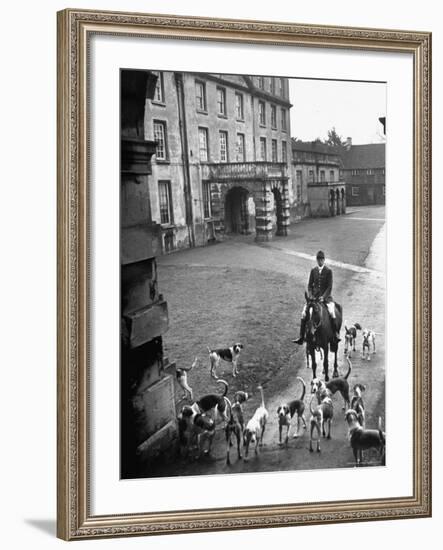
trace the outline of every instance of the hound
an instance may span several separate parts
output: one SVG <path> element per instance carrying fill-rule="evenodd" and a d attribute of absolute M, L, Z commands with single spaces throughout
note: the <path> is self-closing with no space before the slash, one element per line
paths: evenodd
<path fill-rule="evenodd" d="M 370 348 L 372 344 L 372 353 L 374 354 L 376 353 L 375 340 L 375 332 L 369 329 L 365 329 L 362 334 L 363 338 L 362 349 L 362 354 L 361 358 L 370 361 Z"/>
<path fill-rule="evenodd" d="M 215 424 L 214 420 L 196 411 L 190 405 L 184 405 L 178 418 L 179 438 L 180 446 L 186 449 L 186 455 L 189 455 L 189 452 L 194 443 L 197 447 L 200 456 L 203 449 L 203 443 L 204 439 L 209 439 L 209 447 L 204 451 L 205 455 L 210 453 L 215 432 Z"/>
<path fill-rule="evenodd" d="M 379 416 L 378 429 L 365 429 L 359 424 L 356 411 L 350 408 L 346 413 L 345 417 L 349 428 L 349 437 L 354 456 L 356 463 L 355 465 L 358 466 L 362 464 L 362 456 L 363 450 L 374 448 L 378 450 L 380 458 L 382 464 L 384 464 L 385 445 L 386 443 L 385 433 L 381 430 L 381 418 Z"/>
<path fill-rule="evenodd" d="M 230 348 L 217 349 L 211 350 L 208 346 L 207 348 L 209 353 L 210 365 L 210 373 L 213 378 L 218 379 L 216 372 L 221 360 L 223 360 L 229 363 L 232 363 L 232 375 L 235 377 L 238 373 L 238 369 L 237 364 L 240 353 L 244 346 L 240 343 L 234 343 Z"/>
<path fill-rule="evenodd" d="M 288 444 L 291 422 L 294 416 L 296 416 L 296 430 L 294 436 L 292 437 L 297 438 L 299 429 L 300 417 L 306 430 L 306 423 L 304 415 L 305 406 L 304 401 L 306 390 L 306 385 L 304 381 L 301 377 L 296 377 L 303 384 L 302 394 L 300 398 L 280 405 L 277 410 L 277 414 L 279 426 L 279 444 L 282 445 L 282 431 L 284 426 L 286 426 L 286 431 L 285 444 Z"/>
<path fill-rule="evenodd" d="M 195 367 L 197 363 L 197 356 L 194 361 L 191 366 L 192 367 L 186 368 L 176 368 L 176 375 L 177 381 L 179 385 L 183 390 L 183 398 L 187 398 L 185 397 L 189 394 L 189 398 L 192 402 L 193 398 L 193 389 L 189 386 L 187 378 L 187 373 L 191 371 Z"/>
<path fill-rule="evenodd" d="M 325 423 L 328 423 L 328 433 L 327 438 L 331 439 L 331 427 L 333 416 L 333 406 L 331 398 L 327 396 L 324 396 L 321 402 L 313 409 L 312 402 L 315 396 L 313 395 L 310 401 L 310 410 L 311 414 L 310 423 L 310 445 L 309 450 L 313 453 L 313 440 L 316 441 L 317 452 L 321 452 L 320 443 L 321 435 L 326 436 Z M 314 440 L 314 432 L 317 431 L 317 438 Z"/>
<path fill-rule="evenodd" d="M 261 405 L 256 410 L 253 416 L 247 424 L 244 433 L 244 439 L 245 453 L 244 460 L 247 461 L 248 459 L 249 446 L 251 443 L 255 443 L 255 454 L 258 454 L 258 446 L 263 444 L 263 438 L 267 421 L 269 414 L 265 407 L 263 389 L 261 385 L 258 388 L 261 394 Z"/>
<path fill-rule="evenodd" d="M 345 337 L 344 354 L 351 357 L 351 352 L 355 351 L 355 343 L 357 335 L 357 331 L 362 329 L 360 323 L 356 323 L 349 328 L 347 326 L 345 322 Z"/>
<path fill-rule="evenodd" d="M 364 428 L 365 426 L 365 408 L 362 396 L 362 393 L 366 390 L 366 386 L 359 383 L 354 385 L 353 390 L 353 396 L 351 402 L 351 409 L 356 411 L 357 415 L 357 419 L 360 425 Z"/>
<path fill-rule="evenodd" d="M 237 443 L 237 449 L 238 459 L 242 459 L 241 448 L 241 444 L 243 436 L 244 424 L 244 420 L 242 407 L 240 402 L 236 401 L 231 408 L 230 418 L 225 428 L 226 448 L 226 464 L 231 465 L 230 456 L 230 449 L 232 445 L 232 436 L 235 436 Z"/>
<path fill-rule="evenodd" d="M 226 396 L 228 391 L 228 382 L 218 378 L 217 383 L 223 384 L 225 389 L 223 394 L 209 394 L 204 396 L 194 403 L 191 407 L 195 413 L 206 414 L 213 410 L 214 414 L 214 421 L 217 422 L 218 414 L 220 414 L 227 423 L 229 419 L 227 412 L 231 409 L 231 404 L 229 400 Z"/>
<path fill-rule="evenodd" d="M 348 356 L 345 357 L 348 363 L 348 370 L 345 376 L 331 379 L 327 383 L 317 378 L 311 379 L 311 393 L 316 394 L 319 402 L 320 403 L 325 393 L 329 396 L 334 395 L 338 390 L 344 399 L 343 411 L 350 407 L 349 384 L 347 380 L 352 370 L 352 364 Z"/>

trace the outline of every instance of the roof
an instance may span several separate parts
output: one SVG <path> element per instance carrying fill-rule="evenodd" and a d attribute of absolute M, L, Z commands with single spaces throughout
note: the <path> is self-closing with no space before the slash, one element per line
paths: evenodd
<path fill-rule="evenodd" d="M 385 168 L 385 143 L 379 143 L 375 144 L 352 145 L 349 150 L 344 150 L 341 154 L 344 169 Z"/>
<path fill-rule="evenodd" d="M 295 151 L 324 154 L 336 156 L 338 154 L 337 149 L 333 147 L 323 143 L 320 141 L 313 141 L 309 142 L 299 141 L 292 140 L 292 150 Z"/>

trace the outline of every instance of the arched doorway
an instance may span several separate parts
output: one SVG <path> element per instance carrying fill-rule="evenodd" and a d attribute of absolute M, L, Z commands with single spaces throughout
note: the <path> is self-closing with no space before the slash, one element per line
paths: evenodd
<path fill-rule="evenodd" d="M 346 213 L 345 193 L 345 191 L 342 187 L 341 192 L 341 213 L 344 214 Z"/>
<path fill-rule="evenodd" d="M 330 193 L 330 200 L 329 198 L 330 206 L 330 214 L 331 216 L 335 216 L 336 212 L 335 198 L 335 194 L 333 190 L 331 188 Z"/>
<path fill-rule="evenodd" d="M 249 194 L 247 190 L 241 187 L 233 187 L 228 191 L 226 195 L 224 212 L 225 214 L 225 233 L 231 233 L 246 234 L 250 232 L 250 225 L 248 204 Z"/>
<path fill-rule="evenodd" d="M 340 196 L 339 191 L 337 188 L 335 192 L 336 208 L 336 214 L 339 215 L 340 215 L 341 211 L 340 210 Z"/>

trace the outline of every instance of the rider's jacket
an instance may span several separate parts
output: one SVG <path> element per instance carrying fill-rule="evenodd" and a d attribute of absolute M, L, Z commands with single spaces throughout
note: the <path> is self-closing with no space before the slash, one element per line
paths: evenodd
<path fill-rule="evenodd" d="M 311 270 L 308 283 L 308 290 L 312 297 L 317 298 L 323 297 L 324 300 L 327 301 L 331 299 L 331 295 L 333 282 L 332 270 L 324 264 L 321 273 L 318 265 Z"/>

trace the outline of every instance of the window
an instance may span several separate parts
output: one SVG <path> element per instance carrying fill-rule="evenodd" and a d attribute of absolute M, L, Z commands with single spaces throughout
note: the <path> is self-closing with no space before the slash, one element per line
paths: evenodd
<path fill-rule="evenodd" d="M 245 135 L 240 133 L 237 134 L 236 153 L 236 161 L 239 162 L 244 162 L 246 157 L 245 156 Z"/>
<path fill-rule="evenodd" d="M 161 224 L 172 224 L 173 222 L 172 210 L 171 193 L 170 181 L 158 181 L 159 196 L 160 216 L 160 220 Z"/>
<path fill-rule="evenodd" d="M 267 148 L 266 139 L 265 137 L 261 137 L 260 140 L 260 160 L 262 161 L 266 161 L 267 159 Z"/>
<path fill-rule="evenodd" d="M 281 127 L 282 131 L 286 132 L 287 130 L 287 124 L 286 109 L 281 108 Z"/>
<path fill-rule="evenodd" d="M 278 93 L 281 97 L 282 96 L 284 95 L 283 80 L 282 78 L 278 78 Z"/>
<path fill-rule="evenodd" d="M 239 120 L 244 120 L 244 113 L 243 94 L 239 93 L 235 93 L 235 105 L 236 119 Z"/>
<path fill-rule="evenodd" d="M 278 162 L 277 142 L 277 140 L 276 139 L 272 139 L 271 146 L 271 158 L 272 162 Z"/>
<path fill-rule="evenodd" d="M 275 77 L 271 77 L 270 82 L 270 89 L 271 93 L 275 95 L 276 91 L 276 81 Z"/>
<path fill-rule="evenodd" d="M 259 119 L 260 125 L 265 126 L 266 124 L 266 107 L 265 102 L 261 101 L 259 101 Z"/>
<path fill-rule="evenodd" d="M 372 169 L 367 169 L 366 172 L 367 175 L 372 175 L 374 174 L 374 170 Z"/>
<path fill-rule="evenodd" d="M 308 173 L 309 182 L 312 183 L 314 182 L 314 172 L 313 170 L 309 170 Z"/>
<path fill-rule="evenodd" d="M 329 172 L 330 178 L 330 182 L 334 182 L 335 180 L 335 175 L 333 170 L 330 170 L 330 174 Z"/>
<path fill-rule="evenodd" d="M 201 162 L 208 162 L 209 157 L 208 140 L 208 132 L 207 128 L 199 128 L 199 158 Z"/>
<path fill-rule="evenodd" d="M 258 85 L 260 89 L 264 89 L 264 77 L 260 76 L 258 78 Z"/>
<path fill-rule="evenodd" d="M 209 218 L 212 216 L 211 199 L 211 186 L 210 182 L 205 181 L 207 182 L 203 182 L 203 200 L 204 218 Z"/>
<path fill-rule="evenodd" d="M 352 196 L 359 196 L 359 187 L 353 187 L 352 186 L 351 191 Z"/>
<path fill-rule="evenodd" d="M 286 141 L 282 141 L 281 145 L 282 149 L 282 162 L 286 163 L 288 162 L 287 145 Z"/>
<path fill-rule="evenodd" d="M 320 182 L 325 182 L 326 178 L 325 176 L 325 172 L 326 171 L 322 170 L 320 172 Z"/>
<path fill-rule="evenodd" d="M 196 91 L 196 106 L 197 110 L 206 112 L 207 110 L 206 95 L 206 87 L 205 83 L 200 81 L 196 81 L 195 83 Z"/>
<path fill-rule="evenodd" d="M 154 124 L 154 139 L 157 143 L 156 148 L 156 160 L 162 161 L 166 161 L 168 159 L 167 148 L 166 125 L 165 121 L 154 121 L 153 126 Z"/>
<path fill-rule="evenodd" d="M 226 131 L 220 131 L 219 133 L 220 147 L 220 162 L 228 162 L 228 135 Z"/>
<path fill-rule="evenodd" d="M 275 105 L 271 105 L 271 127 L 274 129 L 278 128 L 277 127 L 277 109 Z"/>
<path fill-rule="evenodd" d="M 217 90 L 217 112 L 219 116 L 226 116 L 226 90 L 223 88 L 218 87 Z"/>
<path fill-rule="evenodd" d="M 161 72 L 153 72 L 157 77 L 156 85 L 154 93 L 154 96 L 152 101 L 160 103 L 164 103 L 165 102 L 164 93 L 164 86 L 163 73 Z"/>
<path fill-rule="evenodd" d="M 300 170 L 296 170 L 296 182 L 298 186 L 302 184 L 302 171 Z"/>

